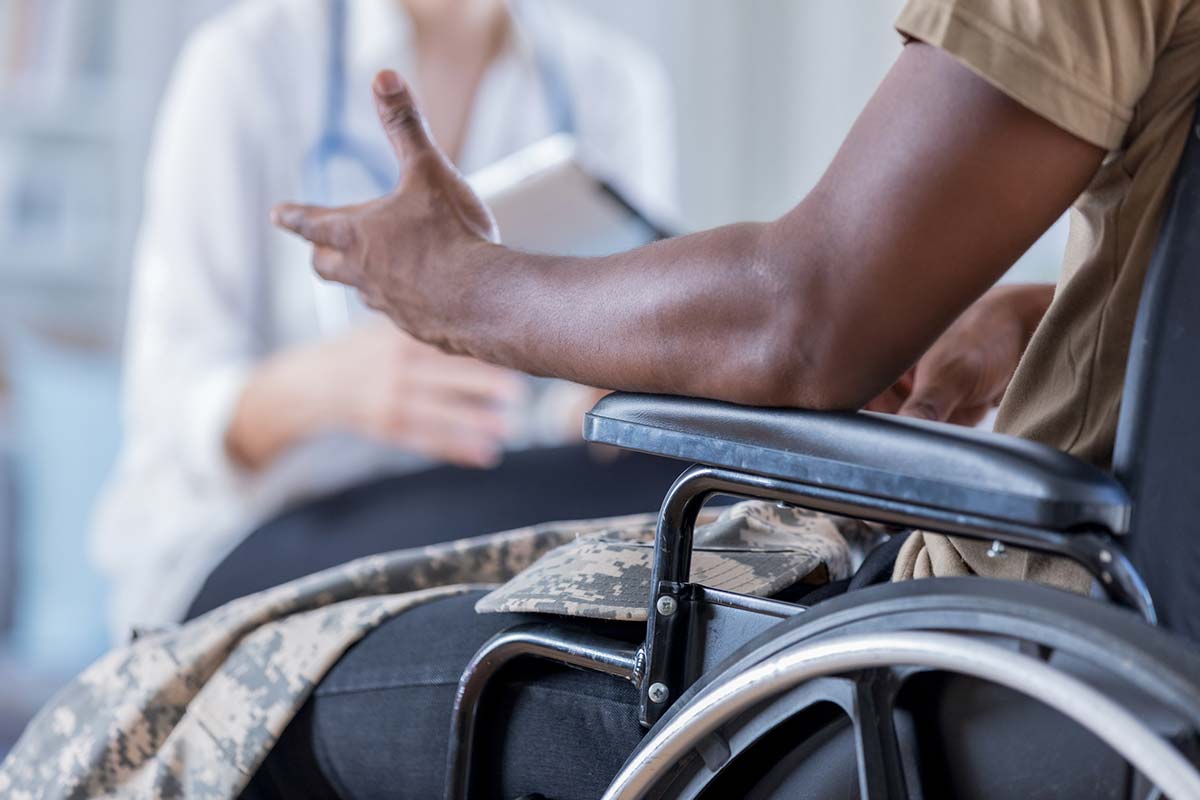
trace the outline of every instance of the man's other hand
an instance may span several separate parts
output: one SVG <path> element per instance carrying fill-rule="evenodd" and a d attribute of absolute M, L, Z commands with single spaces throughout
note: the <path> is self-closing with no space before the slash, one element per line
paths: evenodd
<path fill-rule="evenodd" d="M 978 424 L 1001 400 L 1033 332 L 1052 300 L 1054 288 L 1051 284 L 999 286 L 989 291 L 970 307 L 900 379 L 865 407 L 870 410 L 971 426 Z"/>

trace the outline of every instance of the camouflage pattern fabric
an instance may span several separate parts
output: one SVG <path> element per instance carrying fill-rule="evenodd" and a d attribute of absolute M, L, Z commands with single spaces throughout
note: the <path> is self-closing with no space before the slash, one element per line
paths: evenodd
<path fill-rule="evenodd" d="M 804 580 L 822 582 L 847 576 L 850 568 L 849 550 L 836 519 L 809 511 L 759 501 L 739 503 L 726 509 L 717 519 L 695 530 L 690 581 L 718 589 L 765 597 Z M 654 518 L 644 524 L 612 528 L 559 547 L 476 604 L 479 613 L 525 612 L 550 613 L 599 619 L 644 621 L 647 616 L 655 527 Z M 846 526 L 861 524 L 846 520 Z"/>
<path fill-rule="evenodd" d="M 66 687 L 38 714 L 0 767 L 0 796 L 9 800 L 44 798 L 236 798 L 317 682 L 348 647 L 385 619 L 428 600 L 502 582 L 528 566 L 546 551 L 585 532 L 621 523 L 621 519 L 582 523 L 558 523 L 361 559 L 228 604 L 187 624 L 147 634 L 101 658 Z"/>
<path fill-rule="evenodd" d="M 182 626 L 147 633 L 101 658 L 58 694 L 35 718 L 0 768 L 0 797 L 22 800 L 49 798 L 236 798 L 323 675 L 352 644 L 388 618 L 432 599 L 511 581 L 479 603 L 488 610 L 527 610 L 623 619 L 644 619 L 654 514 L 601 520 L 557 523 L 361 559 L 234 602 Z M 813 514 L 762 503 L 744 503 L 702 520 L 713 523 L 697 529 L 693 577 L 712 586 L 762 594 L 815 574 L 837 578 L 848 570 L 850 557 L 835 522 Z"/>

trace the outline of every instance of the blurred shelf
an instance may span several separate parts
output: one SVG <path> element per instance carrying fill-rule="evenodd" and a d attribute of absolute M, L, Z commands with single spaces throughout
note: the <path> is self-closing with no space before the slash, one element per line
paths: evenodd
<path fill-rule="evenodd" d="M 87 293 L 112 290 L 120 285 L 118 281 L 98 269 L 90 273 L 36 273 L 32 272 L 18 273 L 0 271 L 0 303 L 13 295 L 36 293 Z"/>
<path fill-rule="evenodd" d="M 9 138 L 22 137 L 45 139 L 103 141 L 115 139 L 122 131 L 118 109 L 119 88 L 112 81 L 93 78 L 79 81 L 72 86 L 50 90 L 31 84 L 0 89 L 0 136 Z"/>
<path fill-rule="evenodd" d="M 56 286 L 68 283 L 89 284 L 95 283 L 100 277 L 112 273 L 113 260 L 113 243 L 107 240 L 90 247 L 75 246 L 65 250 L 61 249 L 24 247 L 13 249 L 0 249 L 0 292 L 10 286 L 22 286 L 48 284 Z"/>
<path fill-rule="evenodd" d="M 41 281 L 18 286 L 0 283 L 0 348 L 10 335 L 32 332 L 62 340 L 83 341 L 102 349 L 115 350 L 119 343 L 122 327 L 123 289 L 118 282 L 99 280 L 91 283 Z"/>

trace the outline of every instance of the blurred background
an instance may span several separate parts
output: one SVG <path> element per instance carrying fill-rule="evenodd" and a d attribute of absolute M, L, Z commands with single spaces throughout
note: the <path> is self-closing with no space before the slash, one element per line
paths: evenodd
<path fill-rule="evenodd" d="M 88 565 L 85 538 L 93 503 L 116 453 L 121 344 L 131 252 L 140 214 L 144 162 L 157 106 L 179 47 L 192 28 L 236 0 L 0 0 L 0 750 L 14 739 L 33 708 L 107 646 L 103 612 L 106 586 Z M 771 218 L 787 209 L 811 187 L 901 45 L 890 26 L 901 0 L 655 0 L 558 0 L 584 9 L 644 42 L 663 60 L 674 88 L 682 218 L 690 229 L 738 220 Z M 1015 274 L 1026 279 L 1054 279 L 1064 238 L 1054 231 L 1017 266 Z"/>

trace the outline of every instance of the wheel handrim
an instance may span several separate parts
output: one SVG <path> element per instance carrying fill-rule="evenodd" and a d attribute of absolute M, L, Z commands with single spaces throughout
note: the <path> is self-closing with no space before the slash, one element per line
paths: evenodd
<path fill-rule="evenodd" d="M 902 665 L 955 672 L 1006 687 L 1041 702 L 1092 732 L 1169 796 L 1177 799 L 1200 798 L 1200 775 L 1178 751 L 1135 716 L 1088 684 L 1035 658 L 963 636 L 918 631 L 853 635 L 794 646 L 726 681 L 707 686 L 650 738 L 620 771 L 602 800 L 635 800 L 646 796 L 705 736 L 752 707 L 811 679 Z M 860 783 L 894 785 L 895 776 L 860 774 Z M 871 738 L 860 736 L 859 747 Z M 895 743 L 875 742 L 887 748 Z"/>

